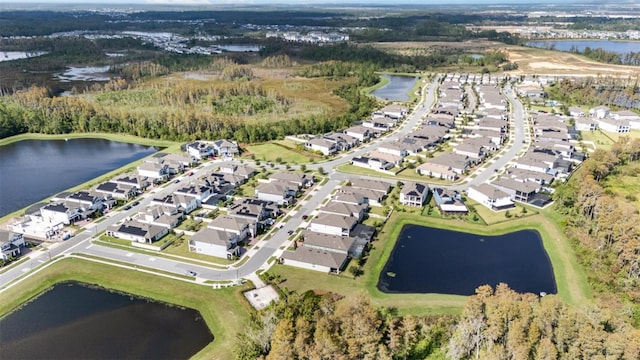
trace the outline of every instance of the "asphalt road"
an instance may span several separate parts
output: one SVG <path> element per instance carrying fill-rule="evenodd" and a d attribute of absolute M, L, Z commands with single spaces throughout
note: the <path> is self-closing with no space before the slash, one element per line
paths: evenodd
<path fill-rule="evenodd" d="M 334 172 L 335 167 L 348 162 L 354 157 L 361 156 L 375 149 L 383 142 L 393 142 L 403 137 L 418 125 L 435 103 L 439 77 L 436 77 L 429 85 L 424 87 L 421 100 L 403 123 L 390 135 L 380 139 L 375 139 L 362 147 L 330 161 L 308 165 L 309 170 L 321 168 L 329 172 L 330 180 L 322 185 L 317 185 L 303 201 L 299 211 L 288 214 L 289 219 L 281 224 L 282 228 L 277 229 L 269 240 L 257 242 L 257 250 L 251 248 L 245 256 L 249 256 L 248 260 L 237 268 L 230 266 L 226 269 L 214 268 L 146 254 L 108 247 L 91 243 L 91 239 L 97 234 L 148 205 L 153 197 L 162 197 L 171 193 L 184 182 L 210 171 L 219 166 L 223 161 L 217 160 L 203 165 L 193 170 L 194 176 L 182 175 L 180 185 L 172 181 L 165 186 L 154 189 L 141 197 L 138 205 L 127 211 L 114 211 L 108 214 L 103 221 L 67 240 L 52 247 L 47 252 L 34 253 L 29 260 L 13 266 L 0 275 L 0 292 L 18 283 L 13 281 L 22 276 L 29 277 L 37 267 L 58 256 L 79 253 L 130 264 L 132 268 L 142 267 L 182 275 L 188 270 L 196 272 L 198 281 L 213 280 L 235 280 L 253 274 L 283 247 L 289 240 L 288 232 L 293 231 L 303 223 L 302 216 L 309 216 L 332 191 L 344 180 L 348 179 L 350 175 Z M 525 134 L 529 129 L 525 126 L 522 106 L 518 100 L 513 97 L 512 91 L 507 90 L 507 96 L 512 104 L 514 140 L 503 155 L 496 159 L 482 171 L 478 172 L 470 182 L 449 187 L 461 190 L 466 188 L 471 184 L 480 184 L 494 175 L 496 169 L 501 169 L 524 148 Z M 394 181 L 390 179 L 370 177 L 376 179 Z"/>

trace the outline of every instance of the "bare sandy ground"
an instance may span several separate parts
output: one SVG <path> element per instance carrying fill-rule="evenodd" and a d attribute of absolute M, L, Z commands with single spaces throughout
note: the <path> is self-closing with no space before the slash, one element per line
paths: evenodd
<path fill-rule="evenodd" d="M 400 52 L 404 49 L 427 49 L 431 47 L 448 47 L 462 49 L 469 51 L 478 52 L 494 50 L 500 50 L 508 53 L 509 60 L 518 64 L 520 69 L 508 72 L 514 75 L 534 74 L 539 75 L 578 76 L 607 76 L 640 78 L 640 67 L 604 64 L 592 61 L 582 56 L 564 52 L 517 46 L 506 45 L 502 43 L 483 40 L 456 42 L 405 42 L 371 43 L 366 44 L 384 50 Z"/>

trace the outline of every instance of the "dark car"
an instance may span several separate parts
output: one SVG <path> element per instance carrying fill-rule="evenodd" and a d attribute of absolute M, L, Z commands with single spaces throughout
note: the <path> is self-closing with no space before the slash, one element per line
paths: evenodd
<path fill-rule="evenodd" d="M 288 233 L 290 235 L 292 235 L 294 231 L 293 230 L 289 230 Z"/>
<path fill-rule="evenodd" d="M 124 210 L 128 210 L 132 208 L 131 207 L 130 205 L 126 205 L 124 208 Z"/>
<path fill-rule="evenodd" d="M 139 205 L 139 201 L 135 201 L 130 205 L 135 206 Z"/>

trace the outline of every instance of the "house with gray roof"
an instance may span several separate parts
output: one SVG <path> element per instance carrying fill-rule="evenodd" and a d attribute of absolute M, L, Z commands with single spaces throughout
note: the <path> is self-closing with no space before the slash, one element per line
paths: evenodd
<path fill-rule="evenodd" d="M 207 224 L 207 228 L 213 229 L 235 234 L 238 236 L 238 242 L 242 242 L 250 236 L 255 237 L 257 233 L 256 223 L 257 222 L 239 217 L 224 215 L 222 215 L 217 217 Z"/>
<path fill-rule="evenodd" d="M 467 193 L 468 197 L 488 208 L 492 210 L 502 210 L 512 208 L 515 206 L 509 194 L 492 185 L 485 183 L 478 185 L 472 185 L 468 188 Z"/>
<path fill-rule="evenodd" d="M 225 258 L 230 260 L 240 255 L 239 238 L 238 234 L 209 228 L 202 228 L 192 236 L 189 238 L 189 251 L 197 253 L 221 258 Z"/>
<path fill-rule="evenodd" d="M 292 203 L 297 192 L 297 186 L 288 182 L 278 181 L 270 181 L 272 182 L 259 184 L 255 189 L 255 194 L 258 199 L 265 201 L 269 201 L 277 203 L 279 205 L 288 205 Z"/>
<path fill-rule="evenodd" d="M 502 178 L 492 182 L 492 185 L 510 195 L 512 200 L 516 201 L 527 202 L 531 200 L 541 189 L 541 185 L 534 182 L 524 181 L 526 182 L 517 181 L 510 179 Z"/>
<path fill-rule="evenodd" d="M 339 274 L 345 267 L 348 261 L 348 255 L 324 250 L 315 249 L 310 247 L 300 247 L 294 251 L 284 251 L 280 259 L 281 264 L 328 273 Z"/>
<path fill-rule="evenodd" d="M 434 202 L 435 202 L 441 213 L 448 215 L 455 214 L 468 214 L 468 208 L 464 203 L 460 194 L 456 191 L 443 188 L 433 188 L 432 190 Z"/>
<path fill-rule="evenodd" d="M 0 260 L 6 260 L 17 257 L 21 255 L 21 251 L 25 246 L 24 235 L 21 233 L 0 229 Z"/>
<path fill-rule="evenodd" d="M 229 140 L 225 139 L 221 139 L 213 142 L 213 147 L 215 151 L 218 156 L 228 157 L 232 157 L 239 154 L 239 148 L 236 142 Z"/>
<path fill-rule="evenodd" d="M 350 236 L 351 231 L 358 222 L 357 217 L 336 215 L 334 214 L 320 213 L 317 217 L 311 220 L 309 226 L 310 231 L 339 236 Z"/>
<path fill-rule="evenodd" d="M 360 221 L 362 220 L 365 214 L 367 209 L 367 205 L 363 203 L 359 204 L 356 204 L 338 201 L 333 200 L 330 201 L 324 206 L 318 209 L 319 213 L 333 214 L 343 216 L 352 217 L 356 217 Z"/>

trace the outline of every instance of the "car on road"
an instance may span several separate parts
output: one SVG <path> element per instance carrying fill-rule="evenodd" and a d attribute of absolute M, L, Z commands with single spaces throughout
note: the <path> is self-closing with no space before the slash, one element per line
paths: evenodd
<path fill-rule="evenodd" d="M 188 176 L 192 176 L 195 174 L 193 172 L 189 172 Z"/>
<path fill-rule="evenodd" d="M 294 231 L 293 230 L 289 230 L 288 233 L 288 235 L 292 235 Z"/>
<path fill-rule="evenodd" d="M 131 209 L 131 206 L 129 205 L 127 205 L 122 209 L 127 210 Z"/>
<path fill-rule="evenodd" d="M 139 205 L 139 201 L 134 201 L 131 205 L 131 206 L 135 206 Z"/>
<path fill-rule="evenodd" d="M 302 220 L 307 220 L 308 216 L 309 215 L 303 215 L 302 218 Z"/>
<path fill-rule="evenodd" d="M 175 183 L 179 183 L 180 181 L 180 179 L 176 179 L 175 182 Z"/>
<path fill-rule="evenodd" d="M 186 270 L 185 273 L 186 275 L 195 277 L 197 274 L 197 273 L 191 270 Z"/>

